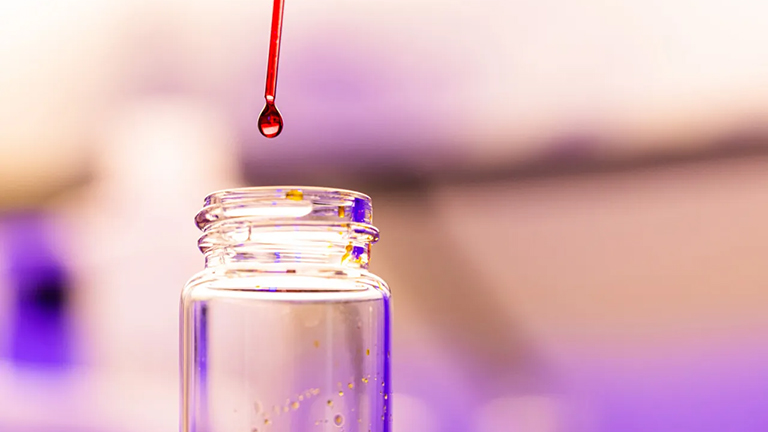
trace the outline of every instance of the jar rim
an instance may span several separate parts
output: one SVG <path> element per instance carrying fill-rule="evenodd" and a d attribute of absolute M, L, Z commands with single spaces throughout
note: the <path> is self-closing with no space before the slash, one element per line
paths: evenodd
<path fill-rule="evenodd" d="M 260 186 L 225 189 L 208 194 L 204 201 L 204 205 L 194 220 L 199 229 L 206 231 L 211 225 L 225 220 L 244 219 L 261 223 L 291 223 L 313 221 L 322 221 L 330 223 L 343 222 L 372 225 L 372 211 L 371 198 L 367 195 L 359 192 L 343 189 L 312 186 Z"/>
<path fill-rule="evenodd" d="M 205 205 L 209 205 L 211 201 L 225 200 L 229 198 L 284 198 L 288 192 L 299 191 L 305 194 L 317 195 L 332 194 L 336 194 L 363 199 L 369 202 L 371 201 L 370 196 L 360 192 L 346 189 L 329 187 L 315 186 L 282 185 L 276 186 L 253 186 L 237 188 L 228 188 L 215 191 L 208 194 L 205 198 Z"/>

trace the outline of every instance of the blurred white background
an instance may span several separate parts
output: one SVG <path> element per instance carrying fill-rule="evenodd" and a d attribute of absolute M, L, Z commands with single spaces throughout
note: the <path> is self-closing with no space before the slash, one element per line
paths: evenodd
<path fill-rule="evenodd" d="M 14 432 L 167 431 L 177 429 L 177 297 L 186 279 L 202 267 L 193 218 L 206 193 L 225 187 L 295 183 L 362 189 L 371 194 L 382 239 L 373 251 L 372 270 L 388 280 L 395 294 L 395 432 L 494 431 L 561 432 L 768 430 L 768 347 L 767 290 L 768 151 L 768 29 L 764 24 L 768 3 L 757 1 L 636 1 L 611 4 L 595 1 L 287 1 L 277 101 L 286 121 L 282 136 L 272 141 L 260 137 L 255 122 L 262 105 L 271 1 L 80 0 L 61 3 L 5 0 L 0 8 L 0 430 Z"/>

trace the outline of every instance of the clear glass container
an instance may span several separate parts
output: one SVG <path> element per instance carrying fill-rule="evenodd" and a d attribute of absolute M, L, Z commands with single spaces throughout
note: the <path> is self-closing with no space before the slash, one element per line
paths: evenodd
<path fill-rule="evenodd" d="M 372 224 L 371 198 L 353 191 L 300 187 L 269 187 L 226 190 L 209 195 L 195 221 L 203 233 L 198 245 L 205 257 L 205 269 L 189 280 L 181 296 L 181 432 L 307 432 L 312 431 L 387 432 L 391 430 L 390 349 L 390 291 L 383 280 L 367 271 L 371 245 L 378 240 L 378 231 Z"/>

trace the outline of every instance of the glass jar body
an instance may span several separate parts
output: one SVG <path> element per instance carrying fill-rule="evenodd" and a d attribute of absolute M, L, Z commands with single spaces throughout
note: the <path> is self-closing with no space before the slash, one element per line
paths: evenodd
<path fill-rule="evenodd" d="M 188 432 L 306 432 L 310 431 L 387 432 L 391 431 L 390 340 L 390 291 L 381 279 L 365 270 L 330 262 L 305 264 L 298 260 L 288 263 L 259 263 L 246 261 L 215 264 L 193 277 L 183 290 L 181 301 L 181 377 L 182 383 L 181 432 Z"/>

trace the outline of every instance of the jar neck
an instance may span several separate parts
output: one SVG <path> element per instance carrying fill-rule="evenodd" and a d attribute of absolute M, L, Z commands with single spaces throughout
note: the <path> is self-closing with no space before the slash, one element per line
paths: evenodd
<path fill-rule="evenodd" d="M 227 266 L 267 267 L 271 270 L 294 270 L 299 266 L 314 266 L 332 268 L 351 268 L 366 269 L 369 263 L 371 245 L 378 240 L 378 231 L 372 224 L 372 211 L 370 198 L 357 192 L 323 188 L 267 187 L 236 189 L 218 192 L 207 196 L 204 208 L 197 214 L 196 221 L 203 234 L 198 243 L 200 249 L 205 255 L 207 268 Z"/>

